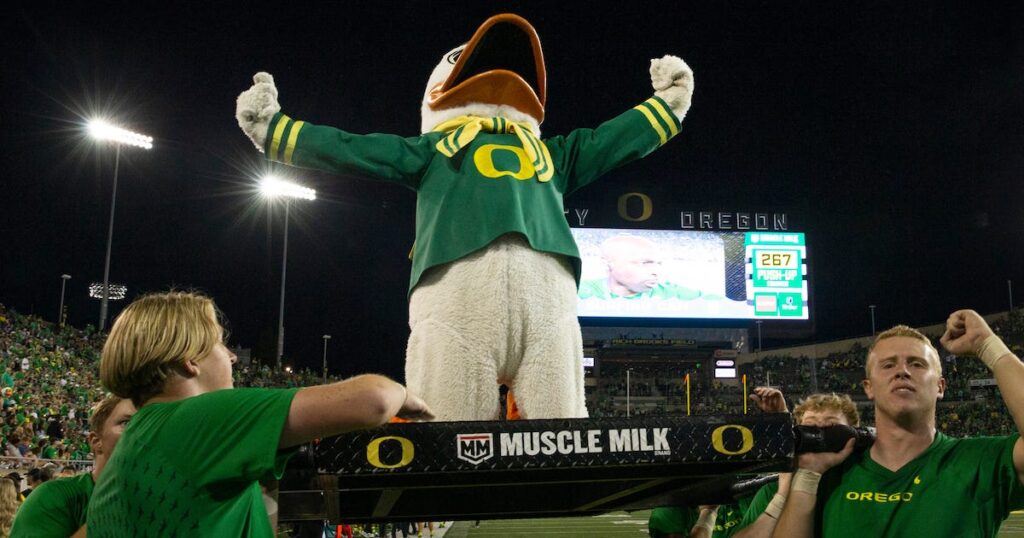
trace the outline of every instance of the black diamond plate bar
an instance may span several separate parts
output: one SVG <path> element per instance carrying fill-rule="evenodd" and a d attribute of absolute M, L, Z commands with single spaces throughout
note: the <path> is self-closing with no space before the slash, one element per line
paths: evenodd
<path fill-rule="evenodd" d="M 649 507 L 690 490 L 689 497 L 711 495 L 737 475 L 789 468 L 794 452 L 794 434 L 789 414 L 761 414 L 752 416 L 660 417 L 536 420 L 507 422 L 453 422 L 393 424 L 325 439 L 309 449 L 304 467 L 300 458 L 292 462 L 281 484 L 281 520 L 323 519 L 357 521 L 464 519 L 573 515 Z"/>

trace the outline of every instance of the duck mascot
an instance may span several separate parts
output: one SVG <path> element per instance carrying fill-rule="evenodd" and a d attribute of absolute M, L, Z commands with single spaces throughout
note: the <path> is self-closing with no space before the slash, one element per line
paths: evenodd
<path fill-rule="evenodd" d="M 445 53 L 427 81 L 421 109 L 421 135 L 409 137 L 386 134 L 356 134 L 291 118 L 282 113 L 272 75 L 257 72 L 253 86 L 238 97 L 236 115 L 240 127 L 270 161 L 400 183 L 417 192 L 416 235 L 411 257 L 406 384 L 429 403 L 439 421 L 496 420 L 500 411 L 499 384 L 512 388 L 519 413 L 525 419 L 586 417 L 581 333 L 576 311 L 581 258 L 564 215 L 564 198 L 612 169 L 649 154 L 677 134 L 690 104 L 694 81 L 691 69 L 679 57 L 667 56 L 651 61 L 650 73 L 655 95 L 595 128 L 579 128 L 564 136 L 540 137 L 546 99 L 546 70 L 538 33 L 523 17 L 502 13 L 486 20 L 467 43 Z"/>

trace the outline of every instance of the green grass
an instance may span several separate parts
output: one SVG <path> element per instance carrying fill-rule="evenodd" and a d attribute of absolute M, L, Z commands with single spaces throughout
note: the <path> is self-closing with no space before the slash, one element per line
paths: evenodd
<path fill-rule="evenodd" d="M 1024 512 L 1020 512 L 1011 515 L 1003 524 L 1000 530 L 999 537 L 1002 538 L 1024 538 Z"/>
<path fill-rule="evenodd" d="M 647 536 L 647 522 L 650 511 L 639 511 L 633 513 L 617 512 L 590 517 L 538 519 L 518 519 L 482 521 L 479 528 L 474 527 L 473 522 L 456 522 L 444 538 L 508 538 L 550 536 L 558 538 L 640 537 Z"/>
<path fill-rule="evenodd" d="M 632 513 L 617 512 L 594 517 L 482 521 L 479 528 L 474 527 L 473 522 L 456 522 L 446 533 L 445 538 L 506 538 L 551 536 L 556 538 L 647 537 L 647 518 L 650 511 L 640 511 Z M 1013 515 L 1004 523 L 999 534 L 999 538 L 1024 538 L 1024 512 Z"/>

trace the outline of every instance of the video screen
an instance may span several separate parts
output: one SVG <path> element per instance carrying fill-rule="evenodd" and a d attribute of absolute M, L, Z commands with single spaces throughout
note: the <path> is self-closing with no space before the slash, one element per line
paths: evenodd
<path fill-rule="evenodd" d="M 739 319 L 809 319 L 808 276 L 804 233 L 787 232 L 727 232 L 711 231 L 572 228 L 582 259 L 582 272 L 579 290 L 578 315 L 582 317 Z"/>

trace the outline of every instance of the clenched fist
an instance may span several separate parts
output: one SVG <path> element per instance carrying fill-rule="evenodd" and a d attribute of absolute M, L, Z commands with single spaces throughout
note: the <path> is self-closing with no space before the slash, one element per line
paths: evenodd
<path fill-rule="evenodd" d="M 670 55 L 666 55 L 661 58 L 651 60 L 650 70 L 652 85 L 655 91 L 655 95 L 666 101 L 681 122 L 690 107 L 694 84 L 694 76 L 692 70 L 681 58 Z"/>
<path fill-rule="evenodd" d="M 273 76 L 265 72 L 259 72 L 253 76 L 253 86 L 239 95 L 237 99 L 236 110 L 236 118 L 240 127 L 262 153 L 269 125 L 273 117 L 281 108 L 278 102 L 278 91 L 274 83 Z"/>

